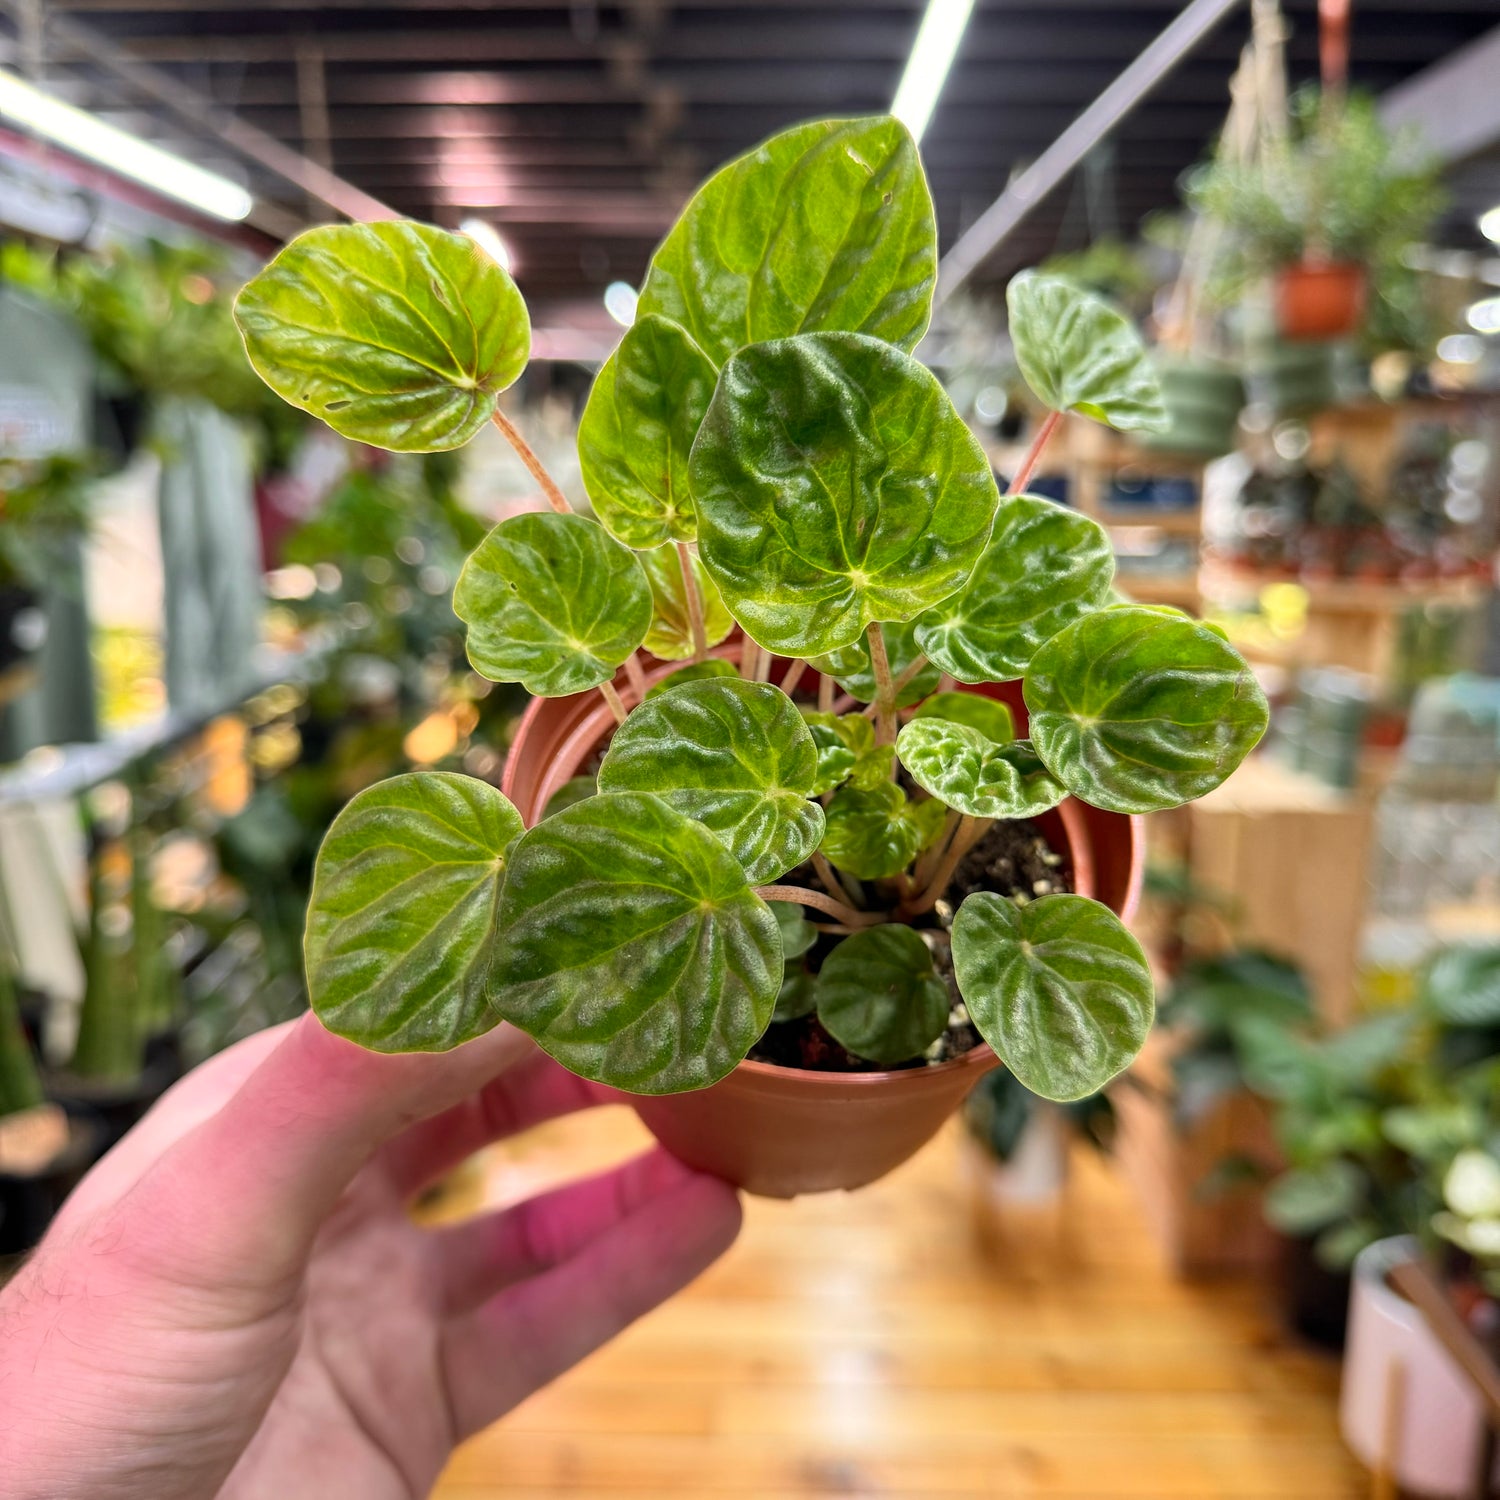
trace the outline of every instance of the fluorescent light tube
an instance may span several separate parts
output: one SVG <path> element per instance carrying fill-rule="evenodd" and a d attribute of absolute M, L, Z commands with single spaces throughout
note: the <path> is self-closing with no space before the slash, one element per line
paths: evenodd
<path fill-rule="evenodd" d="M 904 123 L 917 141 L 921 140 L 945 83 L 974 5 L 974 0 L 928 0 L 928 4 L 890 112 Z"/>
<path fill-rule="evenodd" d="M 213 217 L 234 223 L 245 219 L 254 208 L 254 198 L 244 187 L 122 130 L 35 87 L 10 71 L 0 68 L 0 116 L 73 153 Z"/>

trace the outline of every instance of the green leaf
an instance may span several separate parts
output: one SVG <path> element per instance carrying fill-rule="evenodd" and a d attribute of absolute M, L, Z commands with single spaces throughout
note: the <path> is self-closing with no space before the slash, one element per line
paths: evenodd
<path fill-rule="evenodd" d="M 846 780 L 862 789 L 892 780 L 895 762 L 895 747 L 876 745 L 875 728 L 871 719 L 861 714 L 832 715 L 803 709 L 803 715 L 819 749 L 819 774 L 815 796 Z"/>
<path fill-rule="evenodd" d="M 1034 1092 L 1058 1102 L 1079 1099 L 1098 1090 L 1130 1064 L 1144 1042 L 1153 1016 L 1153 988 L 1149 968 L 1140 946 L 1114 913 L 1095 901 L 1071 894 L 1048 895 L 1022 906 L 989 891 L 972 893 L 961 905 L 952 930 L 955 977 L 973 1023 L 1019 1080 Z"/>
<path fill-rule="evenodd" d="M 644 642 L 645 649 L 662 660 L 682 660 L 692 655 L 695 649 L 679 557 L 674 546 L 665 546 L 638 555 L 650 585 L 653 602 L 653 620 Z M 703 613 L 706 645 L 711 647 L 722 642 L 732 631 L 734 624 L 715 585 L 696 556 L 689 554 Z M 734 668 L 725 661 L 722 665 L 726 673 L 733 673 Z"/>
<path fill-rule="evenodd" d="M 937 800 L 910 801 L 900 788 L 887 779 L 865 789 L 846 784 L 837 791 L 827 807 L 822 851 L 833 865 L 860 879 L 879 879 L 896 875 L 937 838 L 945 822 L 945 808 Z"/>
<path fill-rule="evenodd" d="M 986 456 L 933 375 L 909 356 L 876 339 L 850 334 L 811 334 L 743 349 L 726 364 L 693 450 L 690 469 L 699 518 L 699 550 L 731 611 L 756 641 L 784 655 L 815 657 L 852 644 L 872 621 L 907 621 L 961 587 L 988 540 L 998 495 Z"/>
<path fill-rule="evenodd" d="M 773 1013 L 773 1021 L 780 1022 L 794 1020 L 811 1013 L 815 1008 L 814 977 L 799 960 L 786 965 L 782 984 Z"/>
<path fill-rule="evenodd" d="M 784 132 L 720 170 L 697 191 L 653 257 L 636 316 L 660 315 L 682 326 L 717 366 L 746 345 L 817 329 L 864 332 L 909 350 L 917 345 L 929 322 L 936 267 L 936 230 L 932 204 L 915 145 L 904 126 L 888 117 L 813 122 Z"/>
<path fill-rule="evenodd" d="M 850 935 L 824 961 L 813 987 L 819 1021 L 846 1050 L 870 1061 L 889 1066 L 919 1057 L 946 1029 L 950 1008 L 949 993 L 934 968 L 930 951 L 916 931 L 901 924 L 882 924 Z"/>
<path fill-rule="evenodd" d="M 829 714 L 803 713 L 817 753 L 817 768 L 811 795 L 819 797 L 830 791 L 847 779 L 859 758 L 838 729 L 836 716 Z"/>
<path fill-rule="evenodd" d="M 1344 1160 L 1331 1160 L 1314 1169 L 1288 1171 L 1273 1181 L 1266 1190 L 1263 1207 L 1267 1220 L 1284 1233 L 1299 1238 L 1306 1237 L 1354 1213 L 1364 1199 L 1364 1176 L 1356 1166 Z"/>
<path fill-rule="evenodd" d="M 645 697 L 650 699 L 691 681 L 709 680 L 716 678 L 738 678 L 739 674 L 733 663 L 718 657 L 712 657 L 700 662 L 692 662 L 671 672 L 648 690 Z"/>
<path fill-rule="evenodd" d="M 1423 1001 L 1440 1019 L 1454 1025 L 1470 1027 L 1500 1025 L 1500 946 L 1476 946 L 1452 946 L 1438 953 L 1431 961 L 1424 974 L 1421 987 Z"/>
<path fill-rule="evenodd" d="M 813 660 L 811 664 L 817 671 L 833 677 L 841 689 L 859 701 L 870 704 L 876 697 L 876 685 L 867 638 L 862 637 L 850 645 Z M 913 625 L 908 622 L 895 622 L 882 628 L 892 679 L 899 679 L 921 653 L 915 642 Z M 925 663 L 897 695 L 897 707 L 906 707 L 918 703 L 935 689 L 942 674 L 936 665 Z"/>
<path fill-rule="evenodd" d="M 488 1005 L 483 986 L 495 940 L 495 913 L 509 844 L 522 830 L 521 818 L 507 799 L 483 781 L 451 773 L 412 772 L 381 782 L 356 795 L 335 818 L 318 853 L 304 941 L 308 987 L 313 1009 L 326 1028 L 377 1052 L 443 1051 L 490 1030 L 498 1019 Z"/>
<path fill-rule="evenodd" d="M 693 540 L 697 528 L 687 469 L 689 452 L 714 390 L 718 370 L 681 327 L 660 317 L 639 317 L 598 373 L 578 427 L 578 450 L 583 479 L 596 514 L 613 536 L 630 547 L 645 550 L 670 542 Z"/>
<path fill-rule="evenodd" d="M 651 623 L 652 593 L 637 556 L 607 535 L 597 523 L 580 516 L 544 512 L 518 515 L 498 524 L 464 563 L 453 597 L 453 610 L 468 627 L 467 652 L 474 669 L 491 680 L 520 682 L 530 693 L 548 697 L 564 696 L 591 688 L 612 678 L 625 659 L 641 644 Z"/>
<path fill-rule="evenodd" d="M 784 960 L 789 963 L 805 954 L 816 943 L 818 932 L 806 918 L 801 906 L 786 901 L 768 901 L 767 905 L 776 919 L 781 937 Z"/>
<path fill-rule="evenodd" d="M 942 692 L 927 698 L 916 710 L 913 717 L 919 719 L 930 717 L 971 726 L 996 744 L 1005 744 L 1015 739 L 1013 715 L 1006 704 L 975 693 L 957 692 Z"/>
<path fill-rule="evenodd" d="M 1028 270 L 1014 276 L 1007 287 L 1009 326 L 1017 362 L 1032 392 L 1052 411 L 1076 411 L 1122 430 L 1165 431 L 1169 424 L 1158 379 L 1139 334 L 1126 317 L 1106 301 L 1063 278 Z"/>
<path fill-rule="evenodd" d="M 914 781 L 928 793 L 966 816 L 985 819 L 1032 818 L 1063 801 L 1067 790 L 1050 775 L 1027 739 L 999 745 L 971 726 L 933 718 L 917 718 L 904 725 L 897 738 L 897 755 Z"/>
<path fill-rule="evenodd" d="M 466 237 L 406 220 L 317 227 L 296 237 L 239 293 L 233 310 L 252 366 L 276 393 L 351 440 L 400 451 L 439 451 L 460 447 L 491 419 L 498 394 L 515 382 L 530 356 L 530 326 L 524 302 L 509 274 Z"/>
<path fill-rule="evenodd" d="M 593 775 L 584 775 L 571 778 L 550 797 L 542 814 L 543 818 L 551 816 L 597 793 L 597 778 Z"/>
<path fill-rule="evenodd" d="M 649 794 L 604 792 L 534 826 L 512 848 L 498 916 L 499 936 L 490 970 L 488 992 L 493 1010 L 533 1036 L 547 1053 L 582 1077 L 647 1095 L 707 1087 L 740 1062 L 768 1025 L 784 973 L 777 919 L 747 885 L 742 870 L 714 835 Z"/>
<path fill-rule="evenodd" d="M 598 772 L 601 791 L 653 792 L 675 810 L 713 832 L 736 859 L 753 885 L 771 881 L 806 860 L 816 849 L 823 832 L 823 809 L 810 799 L 818 762 L 812 738 L 794 704 L 778 689 L 767 684 L 717 679 L 690 683 L 642 703 L 616 732 Z"/>
<path fill-rule="evenodd" d="M 919 617 L 915 623 L 915 642 L 940 669 L 964 682 L 977 683 L 1019 678 L 1038 649 L 1062 628 L 1107 604 L 1115 565 L 1112 544 L 1103 528 L 1087 517 L 1034 495 L 1006 497 L 998 509 L 991 539 L 966 586 Z"/>
<path fill-rule="evenodd" d="M 1024 686 L 1032 740 L 1050 771 L 1075 795 L 1095 806 L 1127 814 L 1163 809 L 1200 797 L 1222 783 L 1260 739 L 1268 723 L 1268 703 L 1249 668 L 1229 644 L 1199 624 L 1131 606 L 1111 608 L 1083 617 L 1048 641 L 1032 660 Z"/>

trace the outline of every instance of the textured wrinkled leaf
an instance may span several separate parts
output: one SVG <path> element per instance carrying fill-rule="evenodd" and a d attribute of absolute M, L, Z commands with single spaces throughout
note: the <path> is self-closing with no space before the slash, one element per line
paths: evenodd
<path fill-rule="evenodd" d="M 542 817 L 548 817 L 596 794 L 598 789 L 596 777 L 592 775 L 585 775 L 569 779 L 550 797 L 543 812 Z"/>
<path fill-rule="evenodd" d="M 811 1013 L 815 1008 L 814 977 L 799 960 L 786 965 L 782 984 L 773 1013 L 773 1021 L 780 1022 L 794 1020 Z"/>
<path fill-rule="evenodd" d="M 815 329 L 864 332 L 909 350 L 915 347 L 928 325 L 936 268 L 936 231 L 932 204 L 915 145 L 904 126 L 888 117 L 812 122 L 781 133 L 718 172 L 697 191 L 653 257 L 636 316 L 660 315 L 682 326 L 717 366 L 747 345 Z"/>
<path fill-rule="evenodd" d="M 650 585 L 653 603 L 653 619 L 644 642 L 645 649 L 662 660 L 681 660 L 691 656 L 695 648 L 679 556 L 674 546 L 665 546 L 638 555 Z M 722 642 L 732 631 L 734 624 L 713 582 L 694 554 L 690 563 L 697 586 L 703 614 L 706 646 L 712 647 Z M 721 665 L 731 674 L 734 669 L 726 662 Z"/>
<path fill-rule="evenodd" d="M 465 562 L 453 595 L 454 612 L 468 627 L 467 652 L 474 669 L 491 680 L 520 682 L 531 694 L 552 697 L 580 692 L 608 680 L 644 639 L 652 619 L 652 593 L 637 556 L 585 517 L 547 512 L 522 514 L 497 524 Z"/>
<path fill-rule="evenodd" d="M 809 731 L 813 738 L 817 756 L 817 768 L 811 795 L 819 797 L 832 790 L 846 779 L 855 766 L 857 757 L 835 729 L 821 723 L 809 722 Z"/>
<path fill-rule="evenodd" d="M 1017 362 L 1032 392 L 1053 411 L 1076 411 L 1122 430 L 1164 431 L 1168 424 L 1159 381 L 1138 332 L 1122 313 L 1105 300 L 1060 277 L 1025 270 L 1013 277 L 1007 288 L 1009 326 Z"/>
<path fill-rule="evenodd" d="M 1175 806 L 1205 794 L 1222 783 L 1260 739 L 1268 723 L 1268 703 L 1247 664 L 1222 638 L 1193 622 L 1137 607 L 1116 607 L 1083 617 L 1048 641 L 1033 658 L 1024 686 L 1032 739 L 1047 768 L 1074 794 L 1094 806 L 1135 814 Z"/>
<path fill-rule="evenodd" d="M 681 327 L 658 317 L 638 317 L 596 378 L 578 428 L 578 450 L 583 479 L 596 514 L 613 536 L 630 547 L 649 550 L 668 542 L 692 540 L 697 524 L 686 470 L 692 443 L 713 393 L 718 370 Z"/>
<path fill-rule="evenodd" d="M 704 1087 L 728 1073 L 766 1029 L 782 982 L 783 965 L 777 919 L 747 885 L 742 870 L 714 835 L 649 794 L 602 793 L 532 827 L 511 848 L 487 993 L 494 1011 L 533 1036 L 547 1053 L 580 1076 L 638 1093 L 663 1094 Z"/>
<path fill-rule="evenodd" d="M 1095 1093 L 1133 1061 L 1150 1029 L 1154 1008 L 1152 979 L 1142 949 L 1117 916 L 1096 901 L 1070 894 L 1048 895 L 1023 906 L 983 890 L 966 897 L 955 919 L 952 936 L 955 977 L 973 1023 L 1022 1084 L 1043 1097 L 1064 1102 Z"/>
<path fill-rule="evenodd" d="M 802 710 L 819 752 L 819 774 L 814 794 L 819 795 L 846 780 L 858 787 L 865 788 L 891 779 L 895 760 L 894 745 L 877 746 L 873 721 L 860 714 L 838 715 Z"/>
<path fill-rule="evenodd" d="M 498 394 L 516 381 L 530 354 L 530 326 L 524 302 L 509 274 L 465 236 L 404 220 L 377 223 L 319 226 L 292 240 L 237 296 L 234 312 L 252 366 L 276 393 L 352 440 L 399 451 L 442 451 L 463 445 L 491 418 Z"/>
<path fill-rule="evenodd" d="M 954 723 L 967 724 L 998 744 L 1006 744 L 1015 738 L 1013 717 L 1008 705 L 975 693 L 943 692 L 926 699 L 915 711 L 914 718 L 938 718 Z"/>
<path fill-rule="evenodd" d="M 675 670 L 648 689 L 645 697 L 649 699 L 660 695 L 688 682 L 721 678 L 738 678 L 739 672 L 730 662 L 718 657 L 712 657 L 700 662 L 693 662 Z"/>
<path fill-rule="evenodd" d="M 1032 818 L 1063 801 L 1068 791 L 1049 774 L 1028 739 L 998 744 L 969 725 L 929 717 L 914 719 L 901 728 L 897 741 L 898 758 L 916 783 L 934 797 L 966 816 L 984 819 Z"/>
<path fill-rule="evenodd" d="M 1075 620 L 1107 604 L 1115 565 L 1112 545 L 1106 531 L 1090 518 L 1037 496 L 1019 495 L 1005 498 L 999 506 L 991 539 L 966 586 L 919 617 L 914 623 L 916 645 L 943 671 L 969 684 L 1019 678 L 1042 643 Z"/>
<path fill-rule="evenodd" d="M 304 940 L 308 989 L 314 1011 L 329 1030 L 381 1052 L 446 1050 L 489 1030 L 499 1019 L 488 1006 L 483 986 L 495 939 L 495 914 L 509 843 L 522 831 L 521 817 L 503 795 L 483 781 L 450 773 L 412 772 L 383 781 L 355 796 L 334 819 L 318 854 Z"/>
<path fill-rule="evenodd" d="M 1437 954 L 1427 967 L 1422 983 L 1422 995 L 1425 1002 L 1442 1021 L 1461 1026 L 1492 1026 L 1500 1023 L 1500 945 L 1451 946 Z"/>
<path fill-rule="evenodd" d="M 998 496 L 987 458 L 933 375 L 909 356 L 881 341 L 854 334 L 810 334 L 742 349 L 725 366 L 693 450 L 690 471 L 699 516 L 699 549 L 730 610 L 757 642 L 785 655 L 816 657 L 858 641 L 871 621 L 907 621 L 961 587 L 988 540 Z"/>
<path fill-rule="evenodd" d="M 801 906 L 785 901 L 770 901 L 766 903 L 777 921 L 781 937 L 784 960 L 789 963 L 805 954 L 815 943 L 818 935 L 816 930 L 806 918 Z"/>
<path fill-rule="evenodd" d="M 862 638 L 848 646 L 814 660 L 811 665 L 820 672 L 833 677 L 841 689 L 859 701 L 872 704 L 876 695 L 876 685 L 867 638 Z M 908 622 L 895 622 L 882 628 L 892 679 L 898 681 L 920 654 L 914 638 L 914 626 Z M 941 676 L 940 668 L 925 662 L 897 695 L 897 707 L 908 707 L 919 702 L 936 688 Z"/>
<path fill-rule="evenodd" d="M 816 775 L 816 751 L 804 721 L 787 695 L 769 684 L 719 679 L 689 683 L 642 703 L 615 733 L 599 770 L 601 791 L 653 792 L 674 809 L 713 832 L 739 862 L 751 884 L 769 882 L 807 859 L 816 850 L 823 831 L 823 809 L 810 798 Z"/>
<path fill-rule="evenodd" d="M 937 838 L 943 827 L 946 809 L 937 800 L 911 801 L 899 787 L 887 780 L 866 788 L 844 785 L 835 793 L 826 810 L 826 826 L 821 850 L 833 865 L 860 879 L 878 879 L 896 875 Z"/>
<path fill-rule="evenodd" d="M 889 1066 L 919 1057 L 946 1028 L 950 1007 L 948 991 L 935 971 L 930 951 L 915 930 L 900 924 L 882 924 L 850 935 L 826 957 L 813 987 L 819 1020 L 828 1032 L 852 1054 Z"/>

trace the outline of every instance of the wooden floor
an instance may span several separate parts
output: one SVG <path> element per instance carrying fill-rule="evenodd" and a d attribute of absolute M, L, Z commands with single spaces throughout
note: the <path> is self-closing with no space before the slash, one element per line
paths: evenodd
<path fill-rule="evenodd" d="M 1086 1500 L 1346 1500 L 1369 1492 L 1335 1432 L 1336 1365 L 1279 1338 L 1255 1287 L 1182 1285 L 1168 1276 L 1125 1187 L 1106 1166 L 1080 1152 L 1063 1213 L 1011 1215 L 1005 1242 L 988 1250 L 978 1242 L 956 1131 L 875 1188 L 783 1204 L 751 1200 L 744 1234 L 732 1252 L 685 1294 L 457 1453 L 436 1493 L 443 1500 L 697 1496 L 1065 1497 Z M 631 1114 L 615 1110 L 555 1125 L 485 1161 L 480 1192 L 497 1203 L 638 1150 L 645 1135 Z"/>

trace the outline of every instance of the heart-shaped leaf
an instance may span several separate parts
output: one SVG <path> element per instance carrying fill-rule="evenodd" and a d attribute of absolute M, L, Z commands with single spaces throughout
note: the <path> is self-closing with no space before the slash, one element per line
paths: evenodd
<path fill-rule="evenodd" d="M 933 375 L 909 356 L 879 340 L 854 334 L 810 334 L 745 348 L 726 363 L 691 456 L 690 472 L 699 518 L 699 549 L 730 610 L 758 643 L 784 655 L 820 656 L 858 641 L 871 621 L 907 621 L 960 588 L 988 540 L 998 496 L 987 458 Z"/>
<path fill-rule="evenodd" d="M 894 782 L 882 781 L 865 789 L 845 784 L 834 795 L 827 808 L 822 851 L 833 865 L 860 879 L 879 879 L 896 875 L 937 838 L 946 819 L 943 804 L 935 800 L 911 801 Z"/>
<path fill-rule="evenodd" d="M 1023 687 L 1033 743 L 1049 770 L 1075 795 L 1094 806 L 1135 814 L 1175 806 L 1205 794 L 1222 783 L 1260 739 L 1268 724 L 1268 702 L 1245 662 L 1222 638 L 1197 623 L 1129 605 L 1086 615 L 1048 641 L 1034 656 Z"/>
<path fill-rule="evenodd" d="M 651 795 L 603 792 L 535 825 L 512 846 L 497 922 L 499 934 L 488 978 L 492 1009 L 534 1037 L 545 1051 L 578 1075 L 637 1093 L 664 1094 L 707 1086 L 730 1071 L 766 1029 L 782 982 L 783 964 L 777 919 L 746 884 L 743 871 L 714 835 Z"/>
<path fill-rule="evenodd" d="M 692 662 L 672 672 L 648 689 L 645 697 L 649 699 L 660 695 L 688 682 L 721 678 L 738 678 L 739 673 L 732 663 L 720 657 L 711 657 L 699 662 Z"/>
<path fill-rule="evenodd" d="M 915 643 L 943 671 L 969 684 L 1019 678 L 1040 646 L 1072 621 L 1107 604 L 1115 565 L 1112 545 L 1106 531 L 1090 518 L 1037 496 L 1019 495 L 1005 498 L 999 506 L 991 539 L 966 586 L 919 617 L 915 623 Z"/>
<path fill-rule="evenodd" d="M 497 395 L 516 380 L 529 358 L 530 328 L 525 304 L 508 273 L 466 237 L 406 220 L 316 227 L 294 238 L 239 294 L 233 310 L 252 366 L 276 393 L 352 440 L 399 451 L 442 451 L 465 444 L 492 417 Z"/>
<path fill-rule="evenodd" d="M 912 779 L 932 796 L 966 816 L 984 819 L 1032 818 L 1063 801 L 1068 791 L 1048 773 L 1028 739 L 998 744 L 969 725 L 926 717 L 914 719 L 904 726 L 897 738 L 897 754 Z"/>
<path fill-rule="evenodd" d="M 936 269 L 936 231 L 932 204 L 915 145 L 904 126 L 888 117 L 812 122 L 784 132 L 720 170 L 695 194 L 655 255 L 637 307 L 638 318 L 658 314 L 683 327 L 717 366 L 746 344 L 817 330 L 861 331 L 907 349 L 915 348 L 928 324 Z"/>
<path fill-rule="evenodd" d="M 578 693 L 608 680 L 644 639 L 652 619 L 652 593 L 638 557 L 585 517 L 547 512 L 517 515 L 497 525 L 466 560 L 453 595 L 453 610 L 468 627 L 467 652 L 474 669 L 494 681 L 519 682 L 534 695 L 553 697 Z"/>
<path fill-rule="evenodd" d="M 522 830 L 521 818 L 506 798 L 483 781 L 452 773 L 412 772 L 383 781 L 356 795 L 334 819 L 318 854 L 304 940 L 308 988 L 313 1008 L 327 1029 L 371 1049 L 385 1052 L 446 1050 L 489 1030 L 498 1020 L 485 998 L 484 982 L 495 939 L 495 913 L 509 844 Z"/>
<path fill-rule="evenodd" d="M 766 903 L 777 921 L 782 943 L 783 959 L 789 963 L 809 951 L 817 940 L 818 932 L 804 915 L 802 907 L 790 902 L 772 900 Z"/>
<path fill-rule="evenodd" d="M 818 762 L 812 738 L 794 704 L 778 689 L 767 684 L 717 679 L 690 683 L 642 703 L 615 733 L 598 773 L 601 791 L 653 792 L 675 810 L 715 833 L 739 862 L 751 884 L 769 882 L 807 859 L 816 849 L 823 832 L 823 809 L 810 799 Z"/>
<path fill-rule="evenodd" d="M 662 660 L 680 660 L 691 656 L 695 649 L 680 560 L 676 547 L 665 546 L 638 554 L 651 588 L 653 603 L 653 620 L 644 642 L 645 649 Z M 713 646 L 722 642 L 732 631 L 734 624 L 715 585 L 696 556 L 689 554 L 703 615 L 706 645 Z M 728 674 L 735 670 L 727 663 L 721 663 Z"/>
<path fill-rule="evenodd" d="M 1159 381 L 1138 332 L 1125 316 L 1106 301 L 1064 278 L 1030 270 L 1014 275 L 1007 288 L 1009 326 L 1017 362 L 1032 392 L 1052 411 L 1076 411 L 1122 430 L 1164 431 L 1168 424 Z"/>
<path fill-rule="evenodd" d="M 814 660 L 811 665 L 820 672 L 833 677 L 843 690 L 859 701 L 869 704 L 875 700 L 877 689 L 867 638 L 863 637 L 848 646 Z M 892 679 L 899 680 L 921 653 L 915 642 L 913 623 L 895 622 L 882 628 Z M 941 676 L 940 668 L 925 661 L 897 695 L 897 707 L 906 707 L 918 703 L 935 689 Z"/>
<path fill-rule="evenodd" d="M 584 482 L 597 516 L 613 536 L 630 547 L 643 550 L 696 536 L 696 519 L 686 471 L 690 449 L 713 392 L 718 370 L 681 327 L 660 317 L 639 317 L 599 372 L 581 418 L 578 433 L 578 452 Z"/>
<path fill-rule="evenodd" d="M 773 1013 L 773 1021 L 780 1022 L 794 1020 L 811 1013 L 815 1008 L 814 977 L 801 961 L 786 963 L 782 985 Z"/>
<path fill-rule="evenodd" d="M 543 812 L 542 817 L 551 816 L 597 793 L 597 778 L 593 775 L 586 775 L 571 778 L 550 797 Z"/>
<path fill-rule="evenodd" d="M 950 1008 L 949 992 L 935 971 L 930 951 L 915 930 L 901 924 L 882 924 L 850 935 L 829 954 L 818 973 L 814 989 L 818 1017 L 823 1026 L 847 1050 L 870 1061 L 890 1066 L 916 1058 L 946 1029 Z"/>
<path fill-rule="evenodd" d="M 1067 1102 L 1095 1092 L 1132 1062 L 1149 1031 L 1154 1011 L 1153 984 L 1143 951 L 1118 917 L 1097 902 L 1071 894 L 1050 895 L 1021 906 L 990 891 L 972 893 L 959 908 L 952 932 L 954 975 L 973 1023 L 1023 1085 L 1045 1098 Z"/>
<path fill-rule="evenodd" d="M 997 744 L 1006 744 L 1015 739 L 1013 716 L 1005 703 L 975 693 L 943 692 L 926 699 L 915 711 L 914 718 L 938 718 L 952 723 L 967 724 Z"/>

